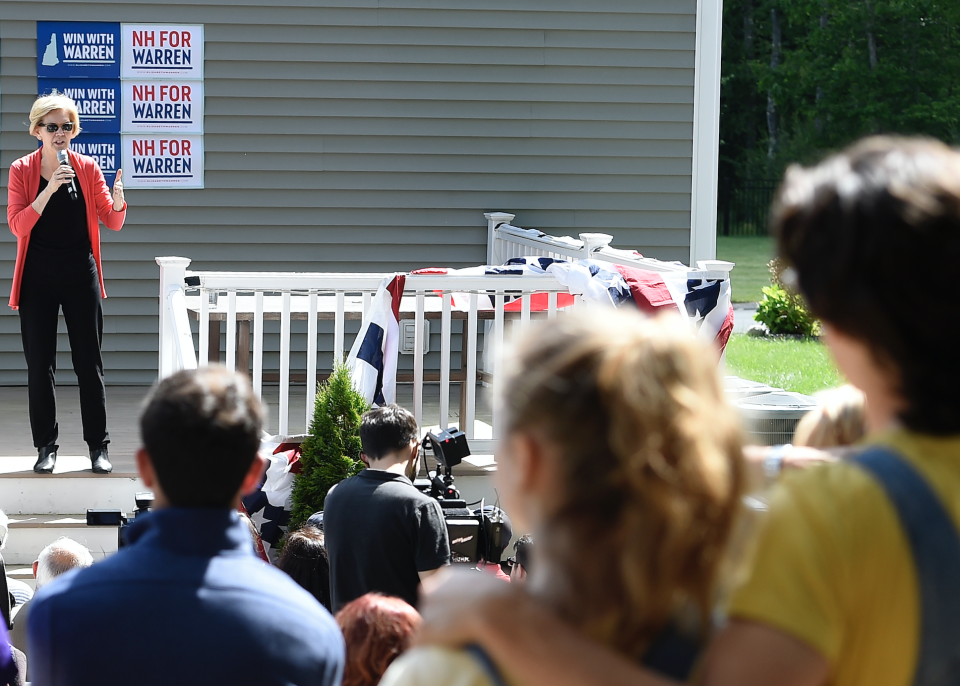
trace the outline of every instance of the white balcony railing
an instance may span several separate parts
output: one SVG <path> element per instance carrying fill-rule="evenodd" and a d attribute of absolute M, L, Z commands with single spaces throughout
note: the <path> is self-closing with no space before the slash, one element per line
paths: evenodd
<path fill-rule="evenodd" d="M 249 368 L 246 347 L 252 333 L 252 381 L 258 397 L 262 397 L 263 383 L 264 319 L 279 319 L 279 434 L 288 435 L 291 374 L 291 320 L 306 319 L 308 328 L 305 356 L 307 399 L 316 394 L 318 359 L 327 354 L 327 370 L 349 350 L 344 321 L 362 319 L 383 278 L 390 274 L 188 272 L 188 258 L 156 258 L 161 268 L 160 378 L 182 369 L 207 364 L 211 342 L 211 321 L 218 340 L 220 323 L 225 322 L 226 338 L 225 364 L 229 369 Z M 535 276 L 489 275 L 407 275 L 401 309 L 401 319 L 414 319 L 413 374 L 413 414 L 422 425 L 424 383 L 438 382 L 440 387 L 439 425 L 450 425 L 449 388 L 454 381 L 462 384 L 460 422 L 476 454 L 491 454 L 501 425 L 498 408 L 493 409 L 492 440 L 475 437 L 478 345 L 481 333 L 479 321 L 489 321 L 491 326 L 487 347 L 501 350 L 509 319 L 513 333 L 523 329 L 533 318 L 557 316 L 557 294 L 569 292 L 551 275 Z M 423 345 L 426 321 L 439 319 L 441 325 L 439 370 L 426 379 Z M 464 320 L 461 343 L 465 371 L 455 381 L 451 374 L 453 319 Z M 318 351 L 318 320 L 334 321 L 333 351 Z M 542 313 L 531 313 L 531 294 L 548 293 L 548 309 Z M 199 356 L 195 349 L 188 316 L 192 309 L 199 323 Z M 504 311 L 507 300 L 521 299 L 520 311 Z M 466 304 L 465 308 L 455 308 L 451 299 L 455 292 Z M 314 403 L 307 402 L 306 425 L 310 423 Z M 497 358 L 494 354 L 491 372 L 496 375 Z M 493 307 L 480 306 L 489 300 Z M 186 295 L 193 288 L 198 295 Z"/>
<path fill-rule="evenodd" d="M 225 272 L 188 271 L 190 259 L 179 257 L 157 257 L 161 270 L 159 377 L 219 360 L 220 328 L 225 325 L 225 366 L 250 372 L 257 397 L 262 397 L 265 378 L 279 382 L 279 434 L 288 436 L 290 423 L 291 356 L 304 355 L 305 382 L 307 395 L 305 426 L 310 424 L 318 377 L 318 361 L 328 370 L 350 347 L 344 322 L 363 319 L 382 280 L 390 274 Z M 533 318 L 557 316 L 557 294 L 568 292 L 551 273 L 542 276 L 480 275 L 413 275 L 407 275 L 400 318 L 414 321 L 413 374 L 406 373 L 402 381 L 413 383 L 413 411 L 419 424 L 423 419 L 423 384 L 440 383 L 439 426 L 450 425 L 450 384 L 461 383 L 459 422 L 477 454 L 491 454 L 502 423 L 494 406 L 490 441 L 475 436 L 477 381 L 495 377 L 505 336 L 523 329 Z M 667 282 L 689 279 L 728 280 L 732 263 L 716 261 L 699 263 L 697 268 L 643 257 L 633 251 L 611 249 L 609 235 L 581 234 L 579 239 L 554 237 L 508 224 L 515 215 L 488 212 L 488 264 L 501 264 L 511 257 L 546 256 L 569 260 L 588 258 L 662 273 Z M 423 346 L 426 320 L 441 321 L 439 367 L 426 372 Z M 264 370 L 265 320 L 280 320 L 278 369 Z M 292 321 L 307 321 L 306 351 L 291 352 Z M 319 321 L 332 321 L 334 330 L 332 350 L 318 350 L 318 325 Z M 455 318 L 462 320 L 460 369 L 451 370 Z M 547 312 L 531 313 L 531 294 L 549 293 Z M 520 311 L 505 311 L 506 301 L 521 298 Z M 479 340 L 483 340 L 483 374 L 478 374 Z M 191 315 L 199 324 L 197 347 L 190 326 Z M 452 294 L 467 305 L 453 306 Z"/>

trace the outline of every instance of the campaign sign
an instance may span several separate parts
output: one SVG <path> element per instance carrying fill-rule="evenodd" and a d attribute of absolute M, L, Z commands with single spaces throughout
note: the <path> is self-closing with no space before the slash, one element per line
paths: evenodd
<path fill-rule="evenodd" d="M 123 121 L 122 132 L 127 133 L 171 132 L 190 133 L 203 133 L 203 116 L 204 94 L 202 81 L 167 80 L 150 81 L 130 80 L 123 80 Z"/>
<path fill-rule="evenodd" d="M 70 148 L 75 152 L 92 157 L 97 161 L 109 187 L 112 189 L 117 170 L 120 166 L 121 156 L 121 138 L 119 134 L 92 134 L 85 130 L 70 142 Z M 126 177 L 123 184 L 126 185 Z"/>
<path fill-rule="evenodd" d="M 51 79 L 39 80 L 40 95 L 48 94 L 54 89 L 76 101 L 80 119 L 82 132 L 120 134 L 121 108 L 121 82 L 117 79 L 104 80 L 98 79 Z"/>
<path fill-rule="evenodd" d="M 37 77 L 42 78 L 98 78 L 103 79 L 120 78 L 120 24 L 104 22 L 59 22 L 37 21 Z"/>
<path fill-rule="evenodd" d="M 121 64 L 122 78 L 143 78 L 176 77 L 190 79 L 203 79 L 204 49 L 203 25 L 122 24 L 123 46 Z"/>
<path fill-rule="evenodd" d="M 125 188 L 203 188 L 204 157 L 203 148 L 203 135 L 162 134 L 123 135 L 123 178 Z"/>

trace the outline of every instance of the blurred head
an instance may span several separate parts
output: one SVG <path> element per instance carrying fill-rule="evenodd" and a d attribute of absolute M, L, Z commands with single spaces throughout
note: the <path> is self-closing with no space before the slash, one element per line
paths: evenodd
<path fill-rule="evenodd" d="M 902 402 L 895 408 L 900 420 L 912 430 L 934 434 L 960 433 L 960 365 L 955 364 L 955 343 L 940 324 L 945 315 L 945 297 L 955 289 L 951 266 L 960 260 L 960 153 L 934 140 L 876 137 L 866 139 L 808 169 L 795 166 L 788 170 L 774 210 L 773 227 L 778 234 L 780 254 L 795 271 L 798 285 L 813 312 L 823 320 L 826 337 L 845 376 L 872 398 L 872 386 L 881 378 Z"/>
<path fill-rule="evenodd" d="M 61 537 L 43 549 L 34 563 L 34 575 L 36 579 L 36 589 L 38 590 L 55 578 L 72 569 L 90 567 L 93 563 L 93 558 L 88 549 L 76 541 L 65 537 Z"/>
<path fill-rule="evenodd" d="M 714 575 L 738 507 L 741 478 L 741 448 L 737 419 L 725 400 L 718 374 L 715 352 L 700 344 L 678 318 L 643 319 L 637 312 L 575 312 L 530 329 L 518 344 L 507 371 L 499 400 L 508 423 L 498 458 L 497 480 L 502 503 L 520 529 L 533 532 L 537 542 L 537 573 L 532 579 L 568 618 L 594 637 L 633 654 L 660 630 L 677 609 L 694 604 L 705 623 L 713 601 Z"/>
<path fill-rule="evenodd" d="M 302 587 L 309 592 L 327 609 L 331 610 L 329 565 L 324 543 L 324 536 L 322 531 L 311 526 L 307 526 L 288 534 L 278 564 L 279 569 L 285 572 Z"/>
<path fill-rule="evenodd" d="M 154 387 L 144 402 L 140 420 L 142 449 L 137 458 L 140 465 L 146 457 L 168 505 L 180 507 L 231 507 L 245 482 L 257 480 L 261 461 L 258 455 L 263 419 L 262 407 L 245 375 L 234 373 L 216 365 L 194 370 L 183 370 L 164 379 Z"/>
<path fill-rule="evenodd" d="M 410 459 L 413 451 L 418 450 L 419 430 L 413 414 L 396 404 L 391 404 L 373 409 L 364 414 L 361 421 L 360 435 L 363 455 L 368 463 L 388 459 L 392 462 L 401 462 Z"/>
<path fill-rule="evenodd" d="M 335 617 L 343 632 L 346 645 L 346 663 L 342 686 L 375 686 L 391 663 L 408 648 L 421 623 L 421 617 L 415 609 L 401 599 L 369 592 L 344 606 Z"/>
<path fill-rule="evenodd" d="M 795 431 L 793 441 L 795 445 L 824 448 L 852 445 L 861 439 L 866 433 L 864 419 L 864 394 L 850 384 L 817 393 L 818 406 L 809 412 L 800 420 Z"/>

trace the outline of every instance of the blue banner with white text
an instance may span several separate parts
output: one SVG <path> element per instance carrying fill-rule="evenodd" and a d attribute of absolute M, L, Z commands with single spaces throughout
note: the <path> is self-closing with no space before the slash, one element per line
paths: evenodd
<path fill-rule="evenodd" d="M 102 80 L 92 79 L 48 78 L 50 79 L 38 79 L 39 95 L 48 95 L 54 90 L 70 97 L 76 102 L 82 131 L 88 133 L 119 134 L 121 129 L 121 106 L 122 98 L 121 83 L 119 79 Z"/>
<path fill-rule="evenodd" d="M 121 51 L 120 24 L 107 22 L 65 22 L 37 21 L 37 78 L 82 78 L 119 79 Z"/>

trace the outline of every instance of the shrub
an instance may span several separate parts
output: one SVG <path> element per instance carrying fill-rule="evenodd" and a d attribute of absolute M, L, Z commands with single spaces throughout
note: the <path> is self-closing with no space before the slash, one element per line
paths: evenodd
<path fill-rule="evenodd" d="M 313 417 L 309 430 L 310 436 L 304 441 L 300 460 L 301 471 L 294 484 L 290 531 L 298 528 L 314 513 L 323 509 L 325 497 L 331 487 L 342 480 L 360 472 L 365 467 L 361 461 L 360 424 L 362 415 L 369 407 L 365 399 L 353 386 L 348 368 L 338 362 L 329 379 L 322 383 L 316 396 Z"/>
<path fill-rule="evenodd" d="M 766 325 L 771 334 L 787 334 L 809 336 L 820 335 L 820 323 L 809 311 L 800 295 L 789 290 L 782 282 L 781 278 L 783 267 L 779 259 L 774 259 L 768 264 L 771 274 L 771 285 L 761 289 L 764 296 L 758 307 L 755 320 Z"/>

